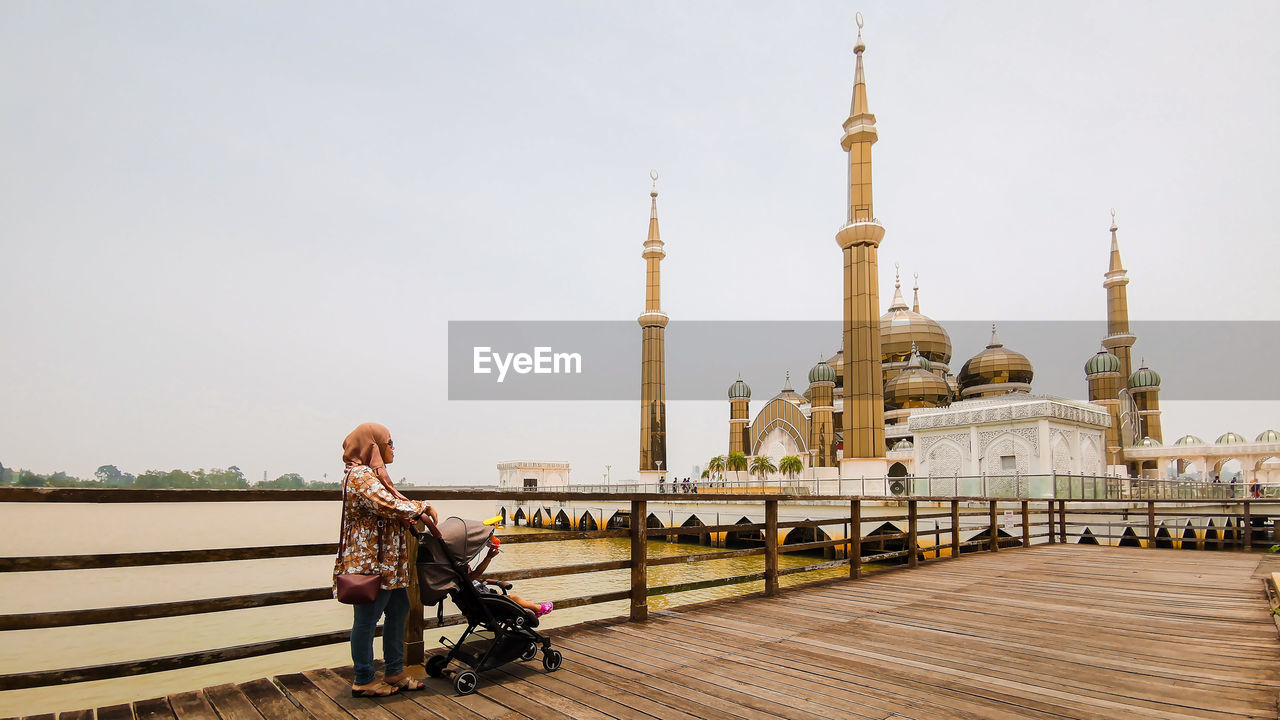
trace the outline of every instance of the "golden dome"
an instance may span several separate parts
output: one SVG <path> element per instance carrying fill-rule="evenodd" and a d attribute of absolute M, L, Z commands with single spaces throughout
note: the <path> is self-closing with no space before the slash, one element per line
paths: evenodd
<path fill-rule="evenodd" d="M 948 403 L 950 396 L 950 390 L 945 379 L 922 367 L 921 358 L 918 353 L 912 353 L 907 368 L 886 383 L 884 389 L 884 399 L 886 408 L 892 410 L 922 407 L 937 407 Z"/>
<path fill-rule="evenodd" d="M 922 357 L 930 361 L 946 364 L 951 361 L 952 347 L 949 336 L 939 323 L 913 309 L 908 308 L 902 296 L 899 282 L 895 281 L 895 294 L 890 309 L 880 318 L 880 333 L 882 357 L 883 362 L 903 362 L 909 360 L 913 342 Z"/>
<path fill-rule="evenodd" d="M 959 382 L 962 397 L 982 396 L 1012 392 L 1029 392 L 1033 376 L 1033 367 L 1025 356 L 1002 345 L 993 325 L 992 337 L 988 346 L 965 363 L 959 375 Z"/>

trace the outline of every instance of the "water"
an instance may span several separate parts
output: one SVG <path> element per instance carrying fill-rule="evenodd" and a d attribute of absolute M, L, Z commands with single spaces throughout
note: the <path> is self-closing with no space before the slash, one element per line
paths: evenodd
<path fill-rule="evenodd" d="M 58 504 L 0 504 L 0 556 L 91 554 L 335 542 L 339 526 L 338 502 L 248 503 Z M 0 674 L 84 666 L 170 655 L 350 628 L 352 608 L 332 600 L 181 617 L 63 628 L 3 632 L 0 636 Z M 149 567 L 0 574 L 0 614 L 44 612 L 167 602 L 328 586 L 334 559 L 325 556 Z M 0 716 L 67 711 L 150 698 L 213 685 L 317 668 L 350 664 L 348 646 L 336 645 L 182 670 L 45 688 L 0 692 Z M 490 571 L 575 564 L 630 558 L 629 540 L 619 538 L 572 542 L 508 544 L 490 566 Z M 529 600 L 540 601 L 628 589 L 629 570 L 614 571 L 516 582 L 514 592 Z M 649 567 L 649 586 L 751 573 L 763 569 L 763 556 Z M 762 581 L 649 598 L 651 610 L 762 590 Z M 557 610 L 542 620 L 546 628 L 627 614 L 627 600 L 584 607 Z M 454 501 L 436 504 L 440 514 L 484 519 L 495 513 L 490 501 Z M 710 548 L 650 540 L 650 557 L 707 552 Z M 782 577 L 782 585 L 848 574 L 845 568 Z M 781 555 L 781 568 L 819 562 L 816 556 Z M 427 630 L 428 649 L 444 632 Z M 541 531 L 505 527 L 500 534 Z"/>

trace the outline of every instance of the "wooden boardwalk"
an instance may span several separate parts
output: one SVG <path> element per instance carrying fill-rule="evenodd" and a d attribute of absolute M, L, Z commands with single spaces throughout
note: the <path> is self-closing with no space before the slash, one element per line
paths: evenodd
<path fill-rule="evenodd" d="M 757 597 L 656 613 L 649 622 L 580 626 L 555 638 L 565 655 L 564 668 L 549 675 L 534 661 L 483 674 L 477 695 L 457 698 L 445 680 L 430 680 L 428 690 L 377 701 L 349 698 L 349 669 L 311 671 L 97 710 L 97 720 L 140 718 L 174 720 L 344 720 L 493 719 L 762 720 L 766 718 L 889 720 L 1075 718 L 1177 719 L 1186 718 L 1277 718 L 1280 695 L 1280 640 L 1269 614 L 1260 578 L 1280 568 L 1278 556 L 1070 545 L 988 553 L 783 594 L 771 599 Z M 60 718 L 93 718 L 92 714 L 62 713 Z"/>

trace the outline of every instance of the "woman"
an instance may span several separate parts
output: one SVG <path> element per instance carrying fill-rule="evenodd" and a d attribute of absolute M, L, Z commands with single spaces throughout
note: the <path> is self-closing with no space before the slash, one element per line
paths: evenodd
<path fill-rule="evenodd" d="M 366 423 L 359 426 L 343 441 L 343 458 L 346 468 L 344 484 L 343 530 L 334 571 L 334 594 L 339 574 L 381 574 L 380 592 L 374 602 L 354 606 L 354 620 L 350 638 L 354 672 L 353 697 L 384 697 L 402 690 L 422 690 L 425 685 L 404 671 L 404 633 L 409 607 L 408 592 L 409 574 L 406 531 L 419 516 L 436 521 L 436 513 L 429 503 L 409 500 L 394 488 L 385 466 L 394 461 L 394 446 L 387 428 L 375 423 Z M 382 681 L 376 680 L 373 665 L 373 636 L 378 619 L 384 616 L 383 651 L 385 670 Z"/>

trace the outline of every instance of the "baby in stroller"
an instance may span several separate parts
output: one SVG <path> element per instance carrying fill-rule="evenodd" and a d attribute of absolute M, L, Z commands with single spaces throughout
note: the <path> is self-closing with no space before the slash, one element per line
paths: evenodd
<path fill-rule="evenodd" d="M 510 583 L 503 581 L 486 581 L 483 576 L 493 558 L 500 554 L 500 541 L 496 535 L 492 535 L 488 542 L 488 551 L 486 555 L 476 568 L 471 571 L 469 577 L 478 592 L 482 594 L 498 594 L 502 591 L 509 591 L 511 587 Z M 551 612 L 555 605 L 551 602 L 534 603 L 523 599 L 517 595 L 507 592 L 506 597 L 521 607 L 534 613 L 536 617 L 541 617 Z"/>
<path fill-rule="evenodd" d="M 417 568 L 423 606 L 438 605 L 437 617 L 443 621 L 443 599 L 447 596 L 457 606 L 466 622 L 466 627 L 455 641 L 441 636 L 440 641 L 449 652 L 430 655 L 424 668 L 430 677 L 450 677 L 457 692 L 463 696 L 476 691 L 479 673 L 517 660 L 531 661 L 541 652 L 544 670 L 551 672 L 558 670 L 563 660 L 561 652 L 551 646 L 550 638 L 538 632 L 539 618 L 552 610 L 552 602 L 533 603 L 507 593 L 510 584 L 485 581 L 482 575 L 500 547 L 488 523 L 451 517 L 438 525 L 427 521 L 428 532 L 417 534 L 419 542 Z M 486 545 L 489 551 L 473 570 L 470 565 L 485 551 Z"/>

